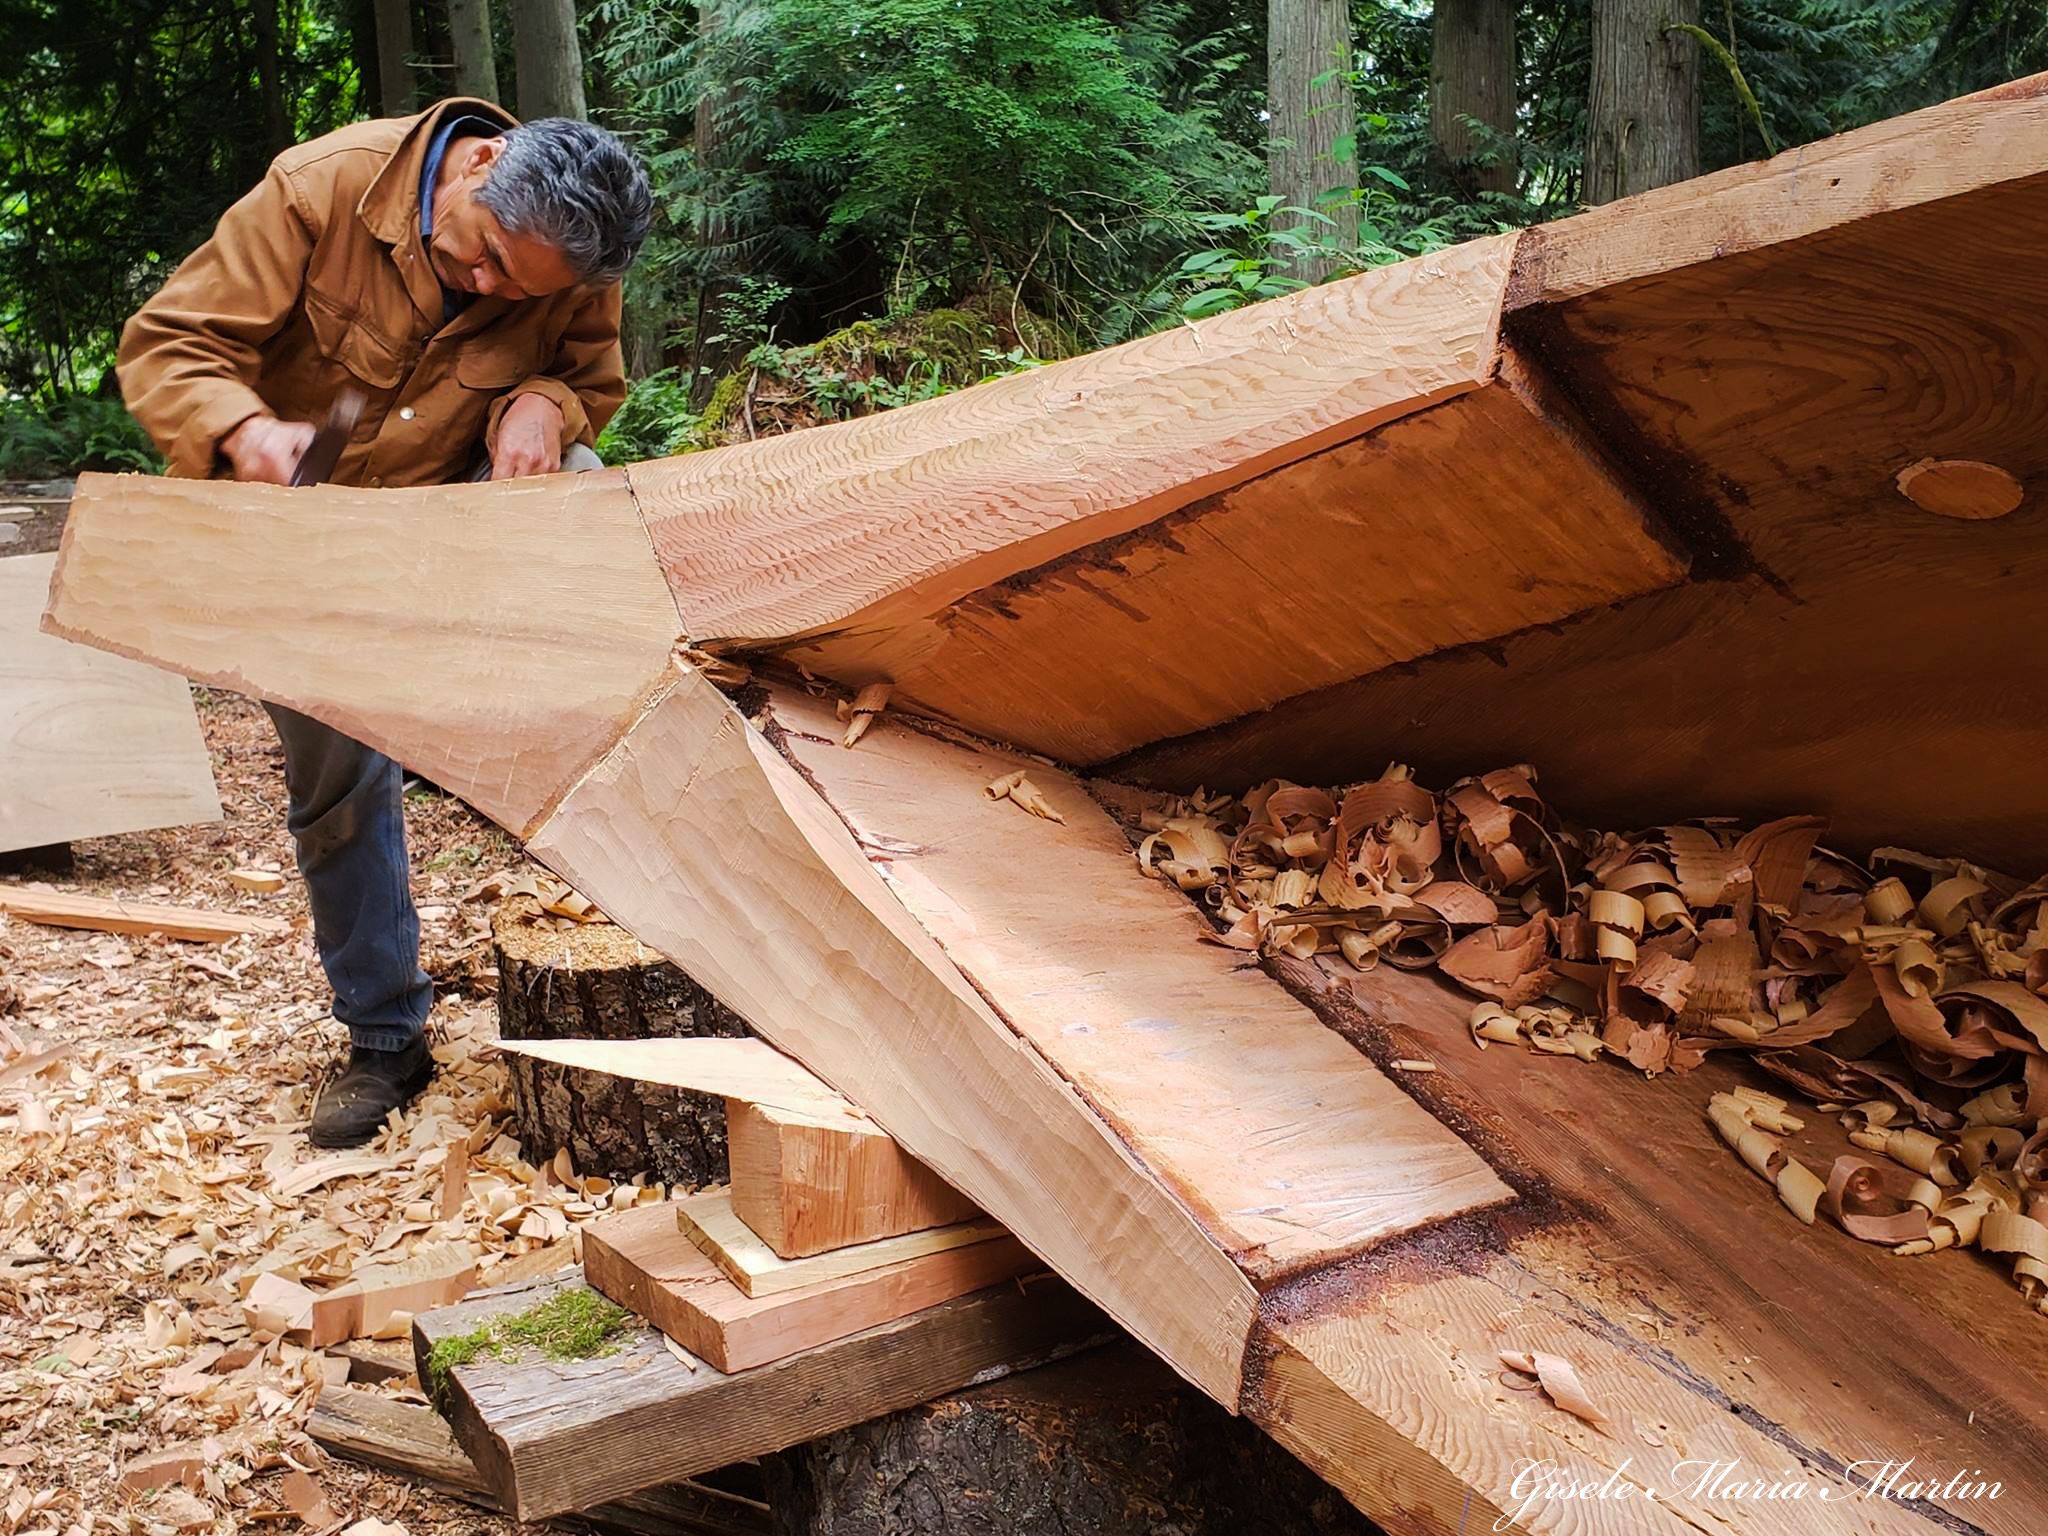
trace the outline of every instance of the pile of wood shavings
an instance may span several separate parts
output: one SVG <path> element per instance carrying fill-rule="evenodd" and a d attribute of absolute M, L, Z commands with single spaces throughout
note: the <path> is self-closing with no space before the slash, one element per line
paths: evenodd
<path fill-rule="evenodd" d="M 1793 816 L 1748 829 L 1713 819 L 1623 836 L 1569 826 L 1544 802 L 1528 765 L 1460 781 L 1438 796 L 1397 765 L 1375 780 L 1330 791 L 1273 780 L 1239 798 L 1205 794 L 1161 799 L 1141 816 L 1140 869 L 1190 892 L 1217 920 L 1216 943 L 1354 967 L 1434 968 L 1483 999 L 1471 1016 L 1473 1039 L 1590 1061 L 1612 1055 L 1649 1075 L 1693 1069 L 1712 1050 L 1739 1050 L 1843 1120 L 1867 1156 L 1842 1156 L 1824 1178 L 1792 1161 L 1777 1137 L 1802 1125 L 1772 1095 L 1718 1095 L 1708 1111 L 1719 1133 L 1805 1222 L 1823 1211 L 1851 1235 L 1909 1255 L 1975 1245 L 2008 1261 L 2025 1301 L 2048 1316 L 2048 878 L 2029 885 L 1973 864 L 1884 847 L 1864 866 L 1819 846 L 1822 818 Z"/>
<path fill-rule="evenodd" d="M 512 1532 L 516 1526 L 387 1474 L 327 1460 L 301 1430 L 314 1396 L 347 1362 L 282 1336 L 246 1295 L 266 1275 L 329 1292 L 363 1268 L 456 1249 L 474 1254 L 479 1286 L 572 1263 L 585 1219 L 666 1192 L 579 1178 L 565 1163 L 534 1169 L 506 1133 L 507 1081 L 494 1055 L 486 890 L 465 906 L 461 887 L 517 850 L 457 801 L 410 796 L 406 808 L 429 967 L 443 990 L 430 1025 L 439 1071 L 433 1087 L 368 1148 L 321 1154 L 303 1140 L 313 1090 L 347 1043 L 331 1019 L 283 824 L 283 780 L 269 727 L 253 704 L 201 691 L 200 718 L 218 767 L 226 824 L 82 842 L 74 872 L 37 873 L 68 890 L 285 917 L 289 934 L 212 946 L 48 928 L 0 917 L 0 1533 L 18 1536 L 294 1530 L 319 1504 L 290 1473 L 306 1467 L 339 1522 L 379 1518 L 416 1536 Z M 265 867 L 286 873 L 276 895 L 241 889 L 232 872 Z M 136 1488 L 156 1465 L 170 1469 L 162 1487 Z M 451 1182 L 460 1184 L 451 1216 L 441 1215 Z M 381 1389 L 424 1401 L 412 1386 Z"/>

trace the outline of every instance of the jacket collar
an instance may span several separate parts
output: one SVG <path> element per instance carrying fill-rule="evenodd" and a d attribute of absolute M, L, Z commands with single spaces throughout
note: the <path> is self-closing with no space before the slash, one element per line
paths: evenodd
<path fill-rule="evenodd" d="M 427 150 L 438 127 L 451 116 L 476 116 L 499 122 L 506 128 L 517 126 L 517 120 L 492 103 L 478 98 L 452 97 L 407 120 L 401 140 L 384 167 L 360 199 L 356 211 L 373 235 L 387 245 L 398 246 L 417 233 L 420 179 Z"/>

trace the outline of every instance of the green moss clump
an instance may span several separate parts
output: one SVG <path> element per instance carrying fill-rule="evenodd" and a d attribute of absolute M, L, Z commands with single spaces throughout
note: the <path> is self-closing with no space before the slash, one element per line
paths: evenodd
<path fill-rule="evenodd" d="M 529 1347 L 549 1359 L 589 1359 L 612 1353 L 617 1348 L 616 1337 L 631 1316 L 627 1311 L 590 1288 L 567 1289 L 529 1311 L 500 1320 L 498 1330 L 500 1342 Z"/>
<path fill-rule="evenodd" d="M 436 1405 L 444 1405 L 452 1371 L 486 1355 L 506 1360 L 527 1349 L 550 1359 L 590 1359 L 612 1354 L 631 1314 L 593 1290 L 577 1288 L 565 1290 L 524 1312 L 490 1320 L 469 1333 L 445 1338 L 435 1343 L 427 1359 L 427 1391 Z"/>

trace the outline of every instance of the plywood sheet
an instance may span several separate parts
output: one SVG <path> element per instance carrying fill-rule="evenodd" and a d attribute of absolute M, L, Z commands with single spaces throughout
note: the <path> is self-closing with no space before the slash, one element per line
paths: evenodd
<path fill-rule="evenodd" d="M 309 713 L 419 770 L 517 833 L 528 829 L 573 776 L 613 742 L 660 676 L 680 626 L 621 474 L 596 471 L 510 482 L 380 491 L 325 486 L 301 489 L 130 476 L 81 476 L 72 507 L 46 628 L 58 635 L 179 669 L 193 679 L 244 691 Z"/>
<path fill-rule="evenodd" d="M 209 760 L 185 680 L 163 670 L 41 634 L 37 626 L 57 558 L 53 555 L 26 555 L 0 560 L 0 852 L 84 838 L 218 820 L 221 814 Z"/>
<path fill-rule="evenodd" d="M 827 708 L 794 692 L 776 693 L 772 712 L 797 763 L 854 830 L 890 885 L 997 1010 L 1119 1133 L 1257 1282 L 1356 1252 L 1378 1240 L 1509 1196 L 1487 1164 L 1310 1013 L 1243 965 L 1239 953 L 1197 943 L 1199 919 L 1178 891 L 1138 875 L 1127 839 L 1074 778 L 1009 754 L 953 744 L 885 718 L 850 751 L 838 746 Z M 983 785 L 1021 766 L 1066 821 L 1047 821 L 984 795 Z"/>

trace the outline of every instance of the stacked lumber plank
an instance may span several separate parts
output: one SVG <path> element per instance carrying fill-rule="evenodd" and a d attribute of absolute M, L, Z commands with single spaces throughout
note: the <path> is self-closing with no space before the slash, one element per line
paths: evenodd
<path fill-rule="evenodd" d="M 1174 891 L 1134 878 L 1127 845 L 1073 765 L 1172 787 L 1363 780 L 1396 754 L 1433 779 L 1529 757 L 1589 792 L 1579 814 L 1648 825 L 1670 804 L 1754 814 L 1811 805 L 1853 846 L 1888 834 L 2001 864 L 2048 861 L 2038 782 L 2048 652 L 2027 645 L 2048 536 L 2032 487 L 2048 472 L 2048 80 L 2036 79 L 1544 228 L 1479 242 L 876 418 L 601 475 L 396 493 L 83 481 L 47 624 L 59 633 L 279 699 L 416 763 L 527 839 L 532 851 L 860 1110 L 1194 1384 L 1255 1420 L 1390 1530 L 1547 1529 L 1588 1521 L 1516 1491 L 1529 1459 L 1654 1487 L 1647 1528 L 1775 1530 L 1773 1506 L 1725 1498 L 1685 1475 L 1702 1457 L 1801 1470 L 1813 1530 L 2024 1529 L 2048 1482 L 2023 1430 L 2048 1407 L 2048 1342 L 1984 1321 L 1969 1283 L 1878 1319 L 1839 1298 L 1887 1295 L 1858 1257 L 1744 1243 L 1708 1195 L 1738 1176 L 1703 1125 L 1665 1126 L 1611 1074 L 1571 1099 L 1447 1051 L 1466 1014 L 1431 977 L 1380 970 L 1340 998 L 1274 956 L 1298 1001 L 1231 951 L 1183 943 L 1199 920 Z M 691 659 L 708 648 L 798 664 L 848 691 L 892 683 L 891 706 L 852 751 L 826 703 L 785 682 L 730 697 Z M 1856 1468 L 1930 1445 L 2004 1483 L 2003 1504 L 1929 1486 L 1873 1498 Z M 1491 1360 L 1577 1355 L 1614 1433 L 1498 1382 Z M 1422 1057 L 1441 1069 L 1397 1088 L 1374 1063 Z M 200 595 L 165 575 L 198 559 L 216 575 Z M 1643 1147 L 1673 1164 L 1644 1187 Z"/>
<path fill-rule="evenodd" d="M 764 1042 L 750 1039 L 678 1039 L 635 1042 L 507 1042 L 512 1054 L 679 1088 L 723 1093 L 729 1121 L 751 1116 L 758 1128 L 753 1154 L 735 1159 L 732 1182 L 673 1204 L 642 1207 L 598 1221 L 584 1231 L 584 1268 L 590 1286 L 640 1315 L 689 1351 L 728 1373 L 762 1365 L 1042 1268 L 1029 1251 L 908 1155 L 849 1101 Z M 747 1212 L 766 1213 L 759 1229 L 749 1224 Z"/>

